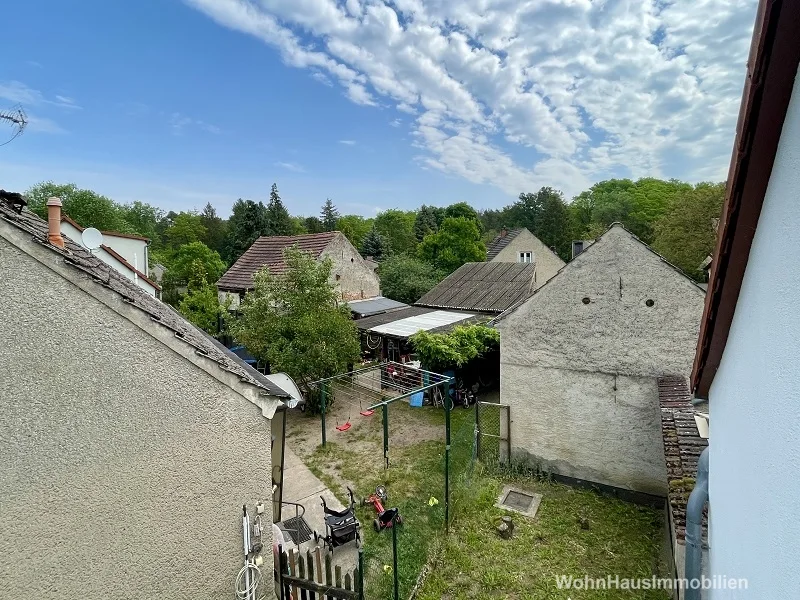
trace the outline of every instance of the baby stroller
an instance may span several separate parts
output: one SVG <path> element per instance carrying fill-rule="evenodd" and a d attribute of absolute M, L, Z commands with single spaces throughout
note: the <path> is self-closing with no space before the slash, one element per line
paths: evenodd
<path fill-rule="evenodd" d="M 360 524 L 354 514 L 355 502 L 352 490 L 348 487 L 348 491 L 350 498 L 350 505 L 344 511 L 336 511 L 327 507 L 325 499 L 321 496 L 323 510 L 325 515 L 324 519 L 326 528 L 326 535 L 322 536 L 315 531 L 314 536 L 316 542 L 322 541 L 331 551 L 335 548 L 354 540 L 360 541 Z"/>

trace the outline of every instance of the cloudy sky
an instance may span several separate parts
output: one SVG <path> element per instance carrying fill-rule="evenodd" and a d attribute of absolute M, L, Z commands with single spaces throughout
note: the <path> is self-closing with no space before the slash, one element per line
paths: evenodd
<path fill-rule="evenodd" d="M 503 206 L 520 193 L 547 185 L 562 189 L 568 198 L 597 181 L 613 177 L 674 177 L 691 181 L 724 179 L 729 162 L 756 5 L 756 0 L 173 0 L 140 0 L 134 2 L 30 0 L 15 7 L 16 26 L 4 31 L 4 57 L 0 65 L 0 110 L 21 104 L 31 119 L 26 133 L 0 149 L 0 188 L 21 190 L 41 180 L 72 181 L 123 201 L 139 199 L 171 209 L 198 208 L 210 200 L 225 214 L 236 197 L 264 198 L 275 180 L 294 214 L 313 214 L 328 196 L 344 211 L 369 215 L 380 209 L 466 201 L 483 208 Z"/>

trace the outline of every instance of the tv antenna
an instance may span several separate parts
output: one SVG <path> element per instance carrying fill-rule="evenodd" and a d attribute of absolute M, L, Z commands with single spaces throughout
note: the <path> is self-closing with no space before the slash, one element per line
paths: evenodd
<path fill-rule="evenodd" d="M 0 146 L 4 146 L 12 141 L 17 137 L 22 134 L 29 121 L 26 114 L 19 104 L 13 108 L 8 110 L 0 110 L 0 123 L 10 126 L 11 130 L 10 137 L 4 141 L 0 141 Z"/>
<path fill-rule="evenodd" d="M 84 230 L 81 235 L 82 245 L 88 249 L 93 253 L 103 244 L 103 237 L 101 232 L 95 228 L 91 227 Z"/>

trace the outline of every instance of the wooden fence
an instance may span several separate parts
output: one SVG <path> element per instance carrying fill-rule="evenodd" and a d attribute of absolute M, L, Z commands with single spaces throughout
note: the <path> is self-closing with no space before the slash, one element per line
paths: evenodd
<path fill-rule="evenodd" d="M 279 580 L 280 600 L 363 600 L 363 595 L 361 573 L 358 566 L 351 572 L 342 573 L 341 567 L 332 565 L 331 553 L 326 553 L 323 559 L 321 549 L 318 547 L 303 553 L 294 550 L 280 551 Z"/>

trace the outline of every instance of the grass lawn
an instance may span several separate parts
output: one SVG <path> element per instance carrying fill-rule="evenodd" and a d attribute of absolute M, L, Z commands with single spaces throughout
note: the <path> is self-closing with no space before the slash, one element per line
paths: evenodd
<path fill-rule="evenodd" d="M 366 496 L 380 483 L 388 487 L 389 507 L 398 506 L 405 523 L 398 529 L 400 598 L 407 600 L 425 564 L 431 568 L 416 596 L 420 599 L 559 599 L 604 598 L 666 600 L 666 592 L 629 590 L 557 590 L 555 575 L 602 577 L 619 574 L 620 578 L 650 578 L 657 567 L 661 542 L 662 513 L 560 484 L 528 478 L 494 476 L 477 471 L 465 478 L 471 452 L 474 412 L 455 408 L 452 414 L 453 457 L 450 537 L 444 535 L 444 412 L 433 408 L 415 409 L 399 402 L 390 407 L 390 470 L 383 469 L 381 420 L 379 414 L 358 420 L 350 431 L 329 435 L 327 448 L 316 447 L 318 421 L 307 418 L 293 424 L 295 437 L 307 426 L 309 443 L 298 451 L 310 468 L 344 500 L 344 485 L 351 485 L 359 498 Z M 361 506 L 357 511 L 364 533 L 366 599 L 375 600 L 392 599 L 392 572 L 384 567 L 392 564 L 391 529 L 377 534 L 370 527 L 375 515 L 371 506 Z M 535 520 L 493 507 L 505 482 L 544 495 Z M 495 520 L 505 514 L 512 515 L 516 527 L 512 540 L 502 540 L 494 530 Z M 431 507 L 429 500 L 433 497 L 440 501 Z"/>

